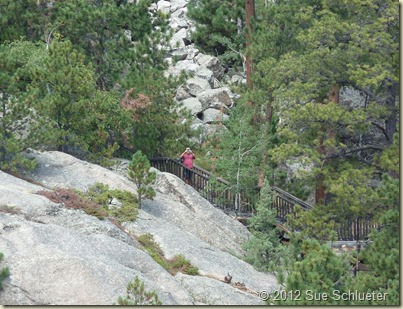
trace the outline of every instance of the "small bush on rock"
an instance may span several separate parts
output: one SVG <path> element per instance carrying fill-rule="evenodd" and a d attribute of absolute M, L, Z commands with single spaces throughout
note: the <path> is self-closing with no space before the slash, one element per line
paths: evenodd
<path fill-rule="evenodd" d="M 99 219 L 103 219 L 106 217 L 113 217 L 120 223 L 125 222 L 134 221 L 138 214 L 137 199 L 135 195 L 127 191 L 119 190 L 111 190 L 108 186 L 101 183 L 97 183 L 90 187 L 85 193 L 77 190 L 65 189 L 57 189 L 53 191 L 39 191 L 38 194 L 45 196 L 52 201 L 56 203 L 63 203 L 68 208 L 77 209 L 81 209 L 88 214 L 96 217 Z M 120 205 L 111 205 L 112 200 L 116 199 Z"/>
<path fill-rule="evenodd" d="M 109 186 L 101 183 L 97 183 L 92 186 L 84 193 L 79 193 L 80 195 L 85 196 L 91 200 L 107 210 L 110 216 L 116 218 L 119 223 L 126 222 L 134 221 L 136 219 L 138 212 L 138 201 L 136 196 L 132 193 L 127 191 L 115 189 L 115 190 L 110 189 Z M 120 203 L 120 206 L 114 205 L 110 205 L 114 198 Z"/>
<path fill-rule="evenodd" d="M 154 291 L 145 291 L 144 284 L 136 275 L 134 280 L 128 284 L 127 289 L 127 294 L 125 298 L 119 297 L 118 300 L 118 305 L 162 305 L 162 303 L 159 299 L 157 293 Z"/>
<path fill-rule="evenodd" d="M 53 202 L 58 203 L 63 203 L 67 208 L 74 209 L 81 209 L 88 214 L 96 217 L 100 219 L 104 219 L 108 214 L 108 212 L 98 204 L 90 200 L 78 195 L 77 192 L 70 189 L 61 188 L 53 191 L 39 191 L 38 194 L 45 196 Z"/>
<path fill-rule="evenodd" d="M 155 261 L 170 273 L 174 275 L 178 272 L 182 272 L 189 275 L 198 275 L 198 268 L 192 265 L 191 265 L 190 261 L 185 258 L 182 254 L 175 255 L 172 259 L 166 259 L 162 250 L 158 243 L 155 242 L 151 234 L 147 233 L 139 236 L 138 240 L 144 247 L 144 248 Z"/>
<path fill-rule="evenodd" d="M 0 212 L 12 214 L 20 214 L 21 212 L 21 210 L 14 206 L 8 205 L 0 205 Z"/>
<path fill-rule="evenodd" d="M 129 165 L 128 175 L 135 184 L 137 188 L 137 196 L 139 208 L 141 208 L 141 204 L 144 199 L 148 199 L 153 200 L 156 194 L 154 190 L 151 186 L 156 180 L 156 172 L 151 172 L 150 169 L 151 165 L 146 156 L 139 150 L 132 156 L 132 159 Z"/>
<path fill-rule="evenodd" d="M 3 287 L 3 282 L 9 275 L 10 274 L 9 269 L 8 267 L 3 267 L 0 271 L 0 291 Z M 1 263 L 4 257 L 3 253 L 0 252 L 0 263 Z"/>

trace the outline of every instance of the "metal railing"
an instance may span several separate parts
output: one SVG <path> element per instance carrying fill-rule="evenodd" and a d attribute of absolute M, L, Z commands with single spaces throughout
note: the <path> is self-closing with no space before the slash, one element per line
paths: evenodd
<path fill-rule="evenodd" d="M 191 179 L 193 188 L 197 190 L 200 194 L 216 207 L 221 208 L 225 213 L 233 212 L 237 215 L 246 215 L 255 213 L 254 205 L 259 200 L 259 190 L 255 188 L 249 190 L 241 189 L 237 189 L 227 181 L 221 178 L 216 178 L 212 173 L 197 166 L 193 166 Z M 371 217 L 362 217 L 354 220 L 347 220 L 343 222 L 337 222 L 337 231 L 339 240 L 352 240 L 365 239 L 372 230 L 378 227 L 378 224 L 374 223 Z M 271 206 L 276 212 L 277 217 L 281 222 L 285 222 L 287 215 L 294 213 L 294 205 L 299 205 L 305 210 L 311 210 L 313 206 L 283 190 L 273 185 L 271 188 L 275 194 Z M 184 171 L 189 169 L 181 163 L 179 159 L 160 157 L 160 158 L 150 158 L 150 165 L 163 172 L 169 172 L 183 179 Z"/>

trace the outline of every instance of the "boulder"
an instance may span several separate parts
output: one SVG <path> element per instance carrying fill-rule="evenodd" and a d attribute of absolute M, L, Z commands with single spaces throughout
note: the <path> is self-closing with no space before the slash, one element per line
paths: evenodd
<path fill-rule="evenodd" d="M 185 41 L 186 43 L 189 39 L 188 36 L 189 38 L 188 30 L 184 28 L 182 28 L 174 34 L 170 41 L 170 46 L 175 49 L 176 48 L 183 48 L 186 46 Z"/>
<path fill-rule="evenodd" d="M 192 61 L 193 60 L 182 60 L 177 62 L 176 62 L 174 66 L 169 66 L 167 70 L 164 72 L 164 76 L 169 77 L 170 75 L 178 77 L 183 72 L 194 75 L 196 71 L 200 69 L 200 66 Z"/>
<path fill-rule="evenodd" d="M 240 85 L 242 82 L 244 78 L 243 77 L 243 76 L 235 74 L 235 75 L 232 76 L 230 82 L 232 83 L 230 84 Z"/>
<path fill-rule="evenodd" d="M 184 86 L 181 86 L 177 91 L 174 98 L 175 98 L 175 100 L 179 102 L 189 98 L 192 98 L 192 95 L 189 94 Z"/>
<path fill-rule="evenodd" d="M 190 141 L 195 144 L 201 144 L 205 141 L 206 135 L 205 137 L 206 128 L 206 124 L 200 119 L 196 117 L 197 118 L 194 118 L 191 125 L 190 126 L 191 129 L 197 131 L 198 133 L 198 135 L 191 138 Z"/>
<path fill-rule="evenodd" d="M 183 60 L 187 59 L 188 55 L 188 51 L 186 47 L 180 47 L 182 48 L 173 49 L 170 53 L 170 55 L 178 60 Z"/>
<path fill-rule="evenodd" d="M 212 281 L 207 278 L 199 276 L 191 276 L 179 273 L 175 276 L 187 290 L 193 295 L 195 295 L 195 305 L 203 304 L 207 301 L 213 305 L 231 305 L 235 303 L 239 306 L 265 305 L 264 301 L 259 299 L 250 293 L 240 290 L 235 294 L 231 292 L 233 288 L 232 285 L 221 282 L 216 280 Z"/>
<path fill-rule="evenodd" d="M 147 289 L 156 290 L 162 301 L 167 304 L 193 303 L 192 299 L 179 283 L 143 251 L 133 246 L 101 234 L 86 235 L 73 229 L 51 224 L 38 223 L 26 220 L 21 217 L 0 213 L 0 220 L 2 227 L 0 235 L 0 250 L 5 256 L 5 263 L 10 269 L 11 276 L 5 283 L 5 288 L 0 294 L 0 303 L 4 305 L 110 305 L 116 302 L 118 297 L 125 295 L 126 285 L 137 275 L 143 280 Z"/>
<path fill-rule="evenodd" d="M 205 80 L 209 83 L 211 88 L 214 86 L 214 75 L 212 71 L 204 67 L 201 67 L 197 72 L 196 70 L 195 76 Z"/>
<path fill-rule="evenodd" d="M 175 31 L 177 31 L 183 28 L 187 28 L 189 27 L 188 23 L 185 19 L 176 17 L 172 18 L 171 18 L 169 22 L 169 26 Z"/>
<path fill-rule="evenodd" d="M 189 60 L 193 60 L 195 56 L 199 53 L 199 50 L 195 48 L 193 44 L 192 44 L 188 46 L 188 54 L 187 59 Z"/>
<path fill-rule="evenodd" d="M 100 220 L 79 210 L 67 209 L 61 204 L 54 203 L 36 192 L 47 189 L 39 183 L 46 182 L 48 188 L 62 187 L 81 189 L 96 182 L 106 183 L 113 188 L 133 190 L 131 183 L 126 177 L 127 160 L 119 160 L 119 173 L 85 162 L 59 152 L 31 152 L 38 162 L 38 168 L 25 176 L 35 180 L 38 184 L 30 183 L 0 171 L 0 204 L 3 208 L 0 212 L 0 250 L 5 256 L 4 264 L 10 268 L 11 276 L 4 281 L 4 288 L 0 293 L 0 303 L 8 305 L 110 305 L 117 302 L 117 297 L 125 295 L 126 285 L 137 275 L 145 284 L 146 290 L 155 290 L 164 305 L 195 305 L 257 304 L 262 302 L 256 295 L 256 291 L 278 287 L 275 278 L 271 275 L 258 272 L 237 257 L 243 255 L 242 245 L 250 236 L 249 231 L 241 224 L 217 209 L 176 176 L 166 173 L 157 172 L 156 197 L 152 202 L 146 200 L 135 221 L 118 226 L 107 219 Z M 201 271 L 196 279 L 183 275 L 172 276 L 143 251 L 134 236 L 150 232 L 162 248 L 166 257 L 171 258 L 177 254 L 182 254 Z M 228 271 L 233 277 L 233 282 L 241 282 L 255 294 L 245 293 L 230 284 L 223 284 L 220 280 Z"/>
<path fill-rule="evenodd" d="M 173 13 L 177 11 L 178 9 L 182 9 L 185 8 L 189 1 L 187 0 L 171 0 L 171 13 Z"/>
<path fill-rule="evenodd" d="M 192 115 L 196 115 L 201 112 L 202 112 L 202 105 L 198 99 L 193 97 L 186 99 L 181 102 L 184 107 L 188 109 L 191 113 Z"/>
<path fill-rule="evenodd" d="M 37 168 L 34 170 L 25 174 L 26 177 L 41 183 L 49 188 L 72 188 L 81 190 L 85 190 L 90 186 L 100 181 L 105 184 L 109 185 L 109 188 L 126 190 L 135 193 L 136 191 L 135 186 L 132 181 L 126 178 L 100 166 L 84 161 L 77 159 L 70 155 L 58 151 L 41 152 L 32 150 L 28 155 L 30 158 L 34 158 L 37 162 Z"/>
<path fill-rule="evenodd" d="M 228 119 L 229 117 L 229 116 L 216 109 L 210 108 L 209 108 L 205 110 L 204 109 L 201 119 L 204 123 L 210 123 L 224 121 Z"/>
<path fill-rule="evenodd" d="M 224 88 L 220 88 L 208 90 L 205 91 L 197 94 L 197 97 L 201 103 L 203 107 L 203 110 L 213 106 L 215 107 L 223 105 L 228 107 L 232 106 L 234 102 L 231 98 L 232 92 L 227 88 L 222 87 Z"/>
<path fill-rule="evenodd" d="M 157 9 L 163 13 L 168 14 L 170 11 L 171 7 L 171 3 L 167 1 L 161 0 L 157 2 Z"/>
<path fill-rule="evenodd" d="M 215 78 L 220 79 L 223 73 L 223 69 L 221 65 L 220 60 L 216 57 L 208 55 L 201 53 L 199 53 L 195 58 L 195 59 L 200 66 L 203 66 L 207 68 L 213 72 Z"/>
<path fill-rule="evenodd" d="M 207 80 L 196 77 L 195 78 L 191 78 L 187 80 L 185 84 L 185 88 L 189 94 L 193 95 L 191 96 L 196 96 L 197 94 L 212 88 L 210 86 L 210 85 Z"/>
<path fill-rule="evenodd" d="M 185 6 L 184 8 L 180 8 L 171 13 L 171 18 L 178 18 L 182 19 L 186 18 L 187 10 L 187 9 Z"/>

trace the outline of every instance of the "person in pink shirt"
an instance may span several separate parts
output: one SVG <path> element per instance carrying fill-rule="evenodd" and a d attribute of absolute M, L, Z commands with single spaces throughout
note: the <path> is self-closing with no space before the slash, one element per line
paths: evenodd
<path fill-rule="evenodd" d="M 186 168 L 185 167 L 184 172 L 185 182 L 189 185 L 193 184 L 192 183 L 192 178 L 193 160 L 195 159 L 195 155 L 193 153 L 190 148 L 186 148 L 186 149 L 180 156 L 180 158 L 184 166 L 188 168 Z"/>

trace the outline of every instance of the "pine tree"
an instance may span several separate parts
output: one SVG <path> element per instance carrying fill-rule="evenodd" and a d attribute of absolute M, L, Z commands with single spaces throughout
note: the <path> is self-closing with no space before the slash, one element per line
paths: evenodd
<path fill-rule="evenodd" d="M 246 252 L 245 260 L 260 270 L 267 271 L 279 270 L 282 257 L 286 252 L 286 248 L 281 245 L 279 236 L 280 232 L 276 227 L 277 223 L 275 211 L 271 207 L 272 200 L 274 199 L 274 193 L 271 189 L 268 180 L 266 179 L 262 188 L 261 188 L 259 201 L 256 205 L 256 215 L 252 216 L 248 221 L 248 227 L 253 236 L 242 246 Z"/>
<path fill-rule="evenodd" d="M 42 117 L 37 132 L 40 143 L 57 148 L 57 150 L 66 152 L 73 147 L 83 146 L 83 141 L 80 136 L 81 132 L 85 131 L 85 125 L 87 120 L 90 116 L 89 99 L 95 92 L 94 74 L 91 65 L 85 63 L 84 59 L 84 55 L 74 49 L 70 41 L 66 41 L 54 40 L 49 49 L 49 54 L 45 61 L 44 67 L 37 67 L 32 85 L 32 95 L 36 100 L 35 108 Z"/>
<path fill-rule="evenodd" d="M 245 12 L 245 0 L 232 1 L 204 0 L 191 1 L 188 5 L 188 16 L 195 21 L 196 31 L 192 33 L 192 39 L 201 50 L 206 53 L 215 55 L 222 59 L 224 63 L 231 65 L 236 64 L 240 64 L 244 60 L 242 54 L 245 42 L 244 28 Z"/>
<path fill-rule="evenodd" d="M 0 87 L 1 91 L 0 98 L 0 169 L 4 170 L 15 171 L 17 167 L 30 168 L 34 167 L 34 162 L 23 156 L 23 151 L 32 144 L 27 138 L 28 132 L 35 118 L 30 102 L 26 97 L 27 87 L 31 81 L 32 76 L 31 72 L 31 68 L 42 63 L 44 56 L 42 46 L 24 41 L 17 41 L 0 45 Z"/>
<path fill-rule="evenodd" d="M 328 245 L 321 245 L 315 240 L 305 240 L 295 248 L 299 249 L 293 257 L 294 261 L 285 280 L 284 294 L 281 294 L 275 302 L 273 296 L 270 300 L 272 304 L 279 305 L 326 305 L 349 304 L 349 301 L 345 301 L 336 297 L 331 297 L 335 294 L 341 294 L 347 291 L 347 286 L 350 282 L 351 278 L 347 256 L 337 256 Z"/>
<path fill-rule="evenodd" d="M 249 123 L 252 116 L 253 109 L 244 104 L 238 106 L 231 112 L 229 120 L 224 123 L 226 130 L 219 131 L 217 134 L 218 143 L 216 146 L 212 138 L 211 152 L 216 158 L 215 165 L 216 173 L 221 177 L 227 180 L 232 185 L 231 190 L 237 196 L 241 191 L 243 195 L 255 196 L 257 192 L 257 177 L 259 169 L 259 158 L 261 154 L 261 144 L 259 141 L 260 136 Z"/>
<path fill-rule="evenodd" d="M 374 230 L 369 237 L 370 243 L 365 247 L 360 255 L 360 259 L 368 266 L 368 271 L 358 273 L 351 288 L 366 292 L 387 293 L 386 299 L 382 301 L 373 300 L 369 300 L 364 303 L 360 301 L 359 305 L 398 305 L 400 301 L 400 240 L 399 226 L 400 220 L 400 191 L 399 168 L 399 136 L 397 133 L 394 138 L 394 142 L 391 147 L 383 152 L 379 159 L 379 163 L 384 172 L 381 184 L 377 190 L 378 198 L 378 207 L 385 209 L 379 220 L 380 226 L 378 230 Z"/>
<path fill-rule="evenodd" d="M 87 62 L 91 62 L 95 70 L 97 87 L 102 90 L 111 90 L 137 60 L 133 51 L 133 42 L 140 42 L 145 37 L 151 35 L 153 25 L 148 11 L 151 1 L 144 0 L 136 2 L 108 0 L 100 1 L 72 0 L 74 1 L 57 1 L 46 11 L 51 17 L 51 25 L 65 38 L 71 41 L 75 48 L 85 55 Z"/>
<path fill-rule="evenodd" d="M 390 2 L 386 4 L 386 10 L 381 9 L 382 5 L 378 3 L 369 5 L 359 2 L 343 2 L 324 1 L 306 1 L 294 6 L 295 18 L 290 22 L 286 14 L 280 15 L 280 28 L 285 30 L 276 32 L 278 42 L 284 41 L 291 34 L 291 42 L 298 42 L 289 52 L 280 48 L 273 49 L 273 55 L 264 56 L 261 52 L 256 65 L 258 71 L 255 78 L 264 85 L 268 85 L 269 94 L 274 100 L 275 111 L 281 115 L 281 124 L 278 130 L 285 143 L 269 152 L 279 163 L 288 160 L 298 162 L 304 167 L 310 167 L 313 172 L 305 178 L 310 181 L 317 179 L 326 189 L 327 195 L 326 204 L 333 203 L 334 209 L 343 205 L 349 205 L 347 216 L 356 215 L 374 207 L 374 194 L 368 183 L 374 170 L 373 161 L 374 155 L 390 145 L 391 132 L 397 129 L 390 129 L 394 122 L 393 117 L 397 94 L 395 86 L 397 80 L 395 55 L 397 50 L 396 33 L 397 7 Z M 330 102 L 330 90 L 337 89 L 340 85 L 347 86 L 360 90 L 367 95 L 368 100 L 364 107 L 355 108 Z M 379 45 L 380 50 L 390 54 L 390 63 L 386 64 L 377 57 L 382 55 L 373 49 L 366 58 L 367 51 L 357 49 L 358 44 Z M 266 45 L 269 36 L 257 35 L 254 40 L 256 53 Z M 282 6 L 288 7 L 285 2 L 279 2 L 267 13 L 281 11 Z M 374 130 L 381 130 L 384 134 L 383 139 L 373 141 Z M 358 74 L 364 67 L 371 71 L 371 79 Z M 264 40 L 260 46 L 260 39 Z"/>
<path fill-rule="evenodd" d="M 148 199 L 152 200 L 155 196 L 155 192 L 151 185 L 155 182 L 156 178 L 156 172 L 150 172 L 150 164 L 146 156 L 145 157 L 139 149 L 132 157 L 132 159 L 129 165 L 129 169 L 128 174 L 130 178 L 135 184 L 137 188 L 137 196 L 139 209 L 141 209 L 143 199 Z"/>

